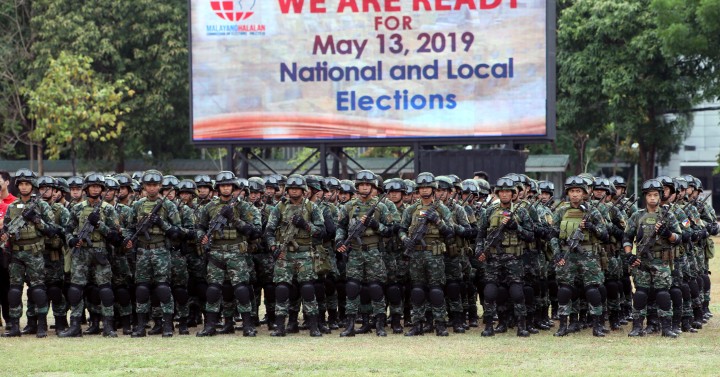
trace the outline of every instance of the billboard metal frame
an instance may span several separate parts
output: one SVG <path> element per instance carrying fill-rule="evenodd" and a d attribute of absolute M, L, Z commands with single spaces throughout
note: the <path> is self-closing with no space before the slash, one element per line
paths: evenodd
<path fill-rule="evenodd" d="M 190 77 L 189 84 L 190 93 L 189 98 L 189 114 L 190 120 L 189 135 L 191 143 L 199 147 L 284 147 L 297 146 L 316 147 L 373 146 L 441 145 L 514 143 L 518 144 L 551 142 L 556 139 L 556 0 L 546 0 L 546 130 L 546 135 L 514 135 L 492 136 L 442 137 L 443 136 L 427 137 L 373 138 L 311 139 L 218 139 L 210 141 L 197 141 L 193 139 L 193 117 L 192 24 L 192 0 L 188 0 L 189 72 Z"/>

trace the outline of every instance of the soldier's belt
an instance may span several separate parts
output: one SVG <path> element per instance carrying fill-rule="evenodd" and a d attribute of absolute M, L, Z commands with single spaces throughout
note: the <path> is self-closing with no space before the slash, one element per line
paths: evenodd
<path fill-rule="evenodd" d="M 351 246 L 351 249 L 354 250 L 368 251 L 373 249 L 377 249 L 379 246 L 379 244 L 377 243 L 368 243 L 370 244 L 355 245 Z"/>
<path fill-rule="evenodd" d="M 42 242 L 38 242 L 40 243 L 25 245 L 21 245 L 13 244 L 12 246 L 12 250 L 15 251 L 32 251 L 35 253 L 42 251 L 44 249 L 43 245 L 44 246 Z"/>
<path fill-rule="evenodd" d="M 13 245 L 23 246 L 34 245 L 38 243 L 44 242 L 44 239 L 40 237 L 35 237 L 37 238 L 25 239 L 21 239 L 12 241 Z"/>
<path fill-rule="evenodd" d="M 241 242 L 227 243 L 221 244 L 217 244 L 213 243 L 210 250 L 213 251 L 234 252 L 238 252 L 243 254 L 248 252 L 247 242 Z"/>
<path fill-rule="evenodd" d="M 297 246 L 299 247 L 288 246 L 287 249 L 288 252 L 310 252 L 311 250 L 311 246 Z"/>
<path fill-rule="evenodd" d="M 149 243 L 139 242 L 138 244 L 138 248 L 147 249 L 152 249 L 165 248 L 165 243 L 163 242 L 159 242 Z"/>
<path fill-rule="evenodd" d="M 217 239 L 213 240 L 213 245 L 232 245 L 239 244 L 245 242 L 244 238 L 238 237 L 239 238 L 229 239 Z"/>
<path fill-rule="evenodd" d="M 90 245 L 85 244 L 85 245 L 80 248 L 81 249 L 94 249 L 98 248 L 100 249 L 104 249 L 107 247 L 106 246 L 105 242 L 101 241 L 92 241 L 92 244 Z"/>

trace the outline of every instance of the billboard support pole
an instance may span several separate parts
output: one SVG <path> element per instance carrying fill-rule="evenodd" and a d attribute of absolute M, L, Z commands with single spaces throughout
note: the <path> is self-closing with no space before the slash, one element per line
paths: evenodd
<path fill-rule="evenodd" d="M 420 153 L 420 146 L 419 142 L 414 142 L 413 145 L 414 161 L 413 159 L 414 165 L 414 170 L 413 174 L 414 176 L 418 174 L 419 174 L 421 168 L 420 163 L 420 157 L 419 159 Z"/>
<path fill-rule="evenodd" d="M 321 144 L 319 149 L 320 151 L 320 172 L 321 176 L 325 177 L 328 176 L 327 157 L 327 145 L 323 143 L 324 144 Z"/>

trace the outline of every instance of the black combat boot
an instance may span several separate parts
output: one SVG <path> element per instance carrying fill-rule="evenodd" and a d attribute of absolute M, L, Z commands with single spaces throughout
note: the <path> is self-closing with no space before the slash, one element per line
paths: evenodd
<path fill-rule="evenodd" d="M 425 316 L 424 328 L 423 328 L 425 333 L 431 333 L 434 331 L 433 320 L 433 316 L 431 311 L 426 311 Z"/>
<path fill-rule="evenodd" d="M 570 332 L 568 326 L 568 316 L 562 315 L 561 314 L 558 318 L 559 323 L 559 327 L 558 329 L 553 335 L 557 337 L 562 337 L 568 335 Z"/>
<path fill-rule="evenodd" d="M 702 329 L 703 325 L 703 319 L 702 308 L 698 307 L 697 308 L 693 308 L 694 319 L 692 323 L 692 327 L 696 329 Z"/>
<path fill-rule="evenodd" d="M 115 338 L 118 336 L 114 328 L 114 317 L 110 316 L 106 317 L 103 317 L 103 337 L 108 337 Z"/>
<path fill-rule="evenodd" d="M 590 327 L 588 322 L 592 323 L 591 322 L 591 320 L 588 314 L 587 310 L 581 310 L 578 316 L 578 323 L 580 327 L 579 331 L 586 328 Z"/>
<path fill-rule="evenodd" d="M 328 310 L 328 319 L 327 324 L 330 330 L 335 330 L 339 329 L 338 320 L 338 314 L 337 310 Z"/>
<path fill-rule="evenodd" d="M 122 334 L 125 335 L 131 335 L 132 333 L 131 323 L 132 321 L 131 315 L 126 315 L 120 317 L 122 328 Z"/>
<path fill-rule="evenodd" d="M 361 314 L 361 316 L 362 322 L 360 328 L 355 332 L 358 334 L 366 334 L 371 332 L 372 331 L 372 327 L 370 323 L 369 314 Z"/>
<path fill-rule="evenodd" d="M 534 313 L 534 321 L 533 323 L 534 327 L 540 330 L 549 330 L 550 326 L 546 323 L 544 319 L 543 314 L 542 307 L 541 309 L 537 309 Z"/>
<path fill-rule="evenodd" d="M 639 317 L 633 319 L 633 326 L 631 330 L 628 334 L 629 337 L 641 337 L 645 335 L 645 332 L 643 328 L 643 323 L 645 319 L 645 317 Z"/>
<path fill-rule="evenodd" d="M 326 320 L 324 313 L 320 313 L 318 316 L 318 328 L 322 334 L 331 334 L 331 330 Z"/>
<path fill-rule="evenodd" d="M 163 331 L 163 324 L 162 317 L 153 317 L 154 324 L 152 328 L 146 333 L 149 335 L 160 335 Z"/>
<path fill-rule="evenodd" d="M 554 327 L 556 325 L 555 324 L 549 315 L 550 308 L 549 306 L 545 306 L 541 309 L 542 311 L 542 318 L 544 323 L 550 328 Z"/>
<path fill-rule="evenodd" d="M 11 318 L 7 321 L 10 328 L 10 329 L 5 332 L 2 336 L 3 337 L 20 337 L 22 333 L 19 327 L 19 318 Z"/>
<path fill-rule="evenodd" d="M 569 324 L 567 328 L 568 333 L 573 333 L 581 331 L 581 326 L 579 322 L 579 315 L 576 313 L 572 313 L 569 317 Z"/>
<path fill-rule="evenodd" d="M 241 313 L 242 320 L 243 324 L 242 326 L 243 336 L 246 337 L 255 337 L 257 333 L 250 312 L 246 312 L 248 313 Z"/>
<path fill-rule="evenodd" d="M 376 336 L 382 337 L 386 337 L 387 335 L 385 328 L 387 317 L 386 313 L 382 313 L 377 315 L 376 316 L 375 326 L 376 332 Z"/>
<path fill-rule="evenodd" d="M 275 313 L 274 311 L 268 311 L 266 315 L 267 317 L 267 323 L 268 331 L 271 331 L 275 329 L 276 318 Z"/>
<path fill-rule="evenodd" d="M 559 316 L 558 311 L 559 306 L 558 301 L 553 301 L 552 300 L 550 309 L 551 311 L 551 317 L 549 317 L 553 320 L 559 320 Z"/>
<path fill-rule="evenodd" d="M 216 335 L 217 331 L 216 328 L 216 324 L 218 319 L 219 313 L 215 312 L 208 312 L 205 314 L 204 329 L 196 333 L 196 337 L 208 337 Z"/>
<path fill-rule="evenodd" d="M 650 335 L 655 333 L 659 331 L 660 329 L 657 313 L 657 311 L 652 311 L 648 310 L 647 323 L 647 325 L 645 329 L 646 334 Z"/>
<path fill-rule="evenodd" d="M 235 322 L 233 316 L 228 316 L 230 317 L 224 317 L 224 322 L 223 327 L 219 330 L 216 332 L 219 334 L 234 334 L 235 332 Z"/>
<path fill-rule="evenodd" d="M 517 318 L 517 331 L 516 335 L 519 337 L 529 337 L 531 333 L 528 331 L 525 317 L 521 316 Z"/>
<path fill-rule="evenodd" d="M 393 334 L 402 334 L 403 332 L 403 328 L 401 322 L 401 314 L 397 313 L 391 315 L 391 329 L 392 327 Z"/>
<path fill-rule="evenodd" d="M 88 322 L 88 326 L 83 333 L 85 335 L 97 335 L 101 333 L 100 324 L 101 318 L 99 314 L 91 313 Z"/>
<path fill-rule="evenodd" d="M 300 314 L 296 311 L 290 310 L 289 313 L 288 322 L 286 330 L 287 333 L 299 333 L 298 314 Z"/>
<path fill-rule="evenodd" d="M 672 331 L 672 318 L 670 317 L 664 317 L 660 319 L 661 329 L 661 336 L 664 337 L 677 338 L 678 334 Z"/>
<path fill-rule="evenodd" d="M 286 331 L 285 322 L 286 316 L 276 315 L 275 320 L 275 326 L 274 330 L 271 331 L 270 336 L 275 337 L 285 337 L 286 335 Z"/>
<path fill-rule="evenodd" d="M 163 314 L 162 321 L 162 337 L 172 337 L 174 332 L 173 315 L 172 313 L 168 314 Z"/>
<path fill-rule="evenodd" d="M 703 309 L 704 316 L 708 318 L 708 319 L 713 317 L 713 315 L 709 308 L 709 301 L 703 301 L 702 307 Z"/>
<path fill-rule="evenodd" d="M 189 309 L 189 315 L 187 321 L 187 327 L 196 327 L 197 325 L 197 319 L 196 321 L 198 314 L 195 305 L 191 305 Z"/>
<path fill-rule="evenodd" d="M 83 334 L 80 323 L 81 320 L 80 317 L 71 317 L 70 326 L 64 331 L 57 335 L 62 338 L 73 337 L 82 337 Z"/>
<path fill-rule="evenodd" d="M 318 316 L 316 315 L 308 315 L 307 318 L 309 334 L 312 337 L 322 337 L 322 333 L 320 331 L 318 327 Z"/>
<path fill-rule="evenodd" d="M 694 328 L 693 328 L 691 323 L 692 321 L 692 317 L 688 316 L 683 316 L 682 319 L 681 326 L 681 330 L 684 332 L 695 333 L 699 332 Z"/>
<path fill-rule="evenodd" d="M 470 305 L 468 313 L 468 326 L 471 327 L 479 327 L 479 321 L 478 310 L 477 305 Z"/>
<path fill-rule="evenodd" d="M 609 312 L 609 316 L 610 328 L 612 331 L 616 331 L 620 329 L 621 328 L 620 319 L 620 311 L 616 310 L 612 310 Z"/>
<path fill-rule="evenodd" d="M 146 336 L 146 332 L 147 318 L 148 314 L 146 313 L 137 313 L 137 323 L 134 331 L 132 332 L 131 337 L 134 338 L 144 337 Z"/>
<path fill-rule="evenodd" d="M 485 325 L 485 329 L 482 331 L 481 336 L 484 337 L 490 337 L 495 335 L 495 334 L 492 317 L 485 317 L 483 318 L 483 322 Z"/>
<path fill-rule="evenodd" d="M 505 312 L 498 312 L 498 325 L 495 327 L 494 332 L 497 333 L 503 333 L 507 332 L 508 328 L 508 322 L 507 313 Z"/>
<path fill-rule="evenodd" d="M 411 312 L 409 308 L 404 308 L 403 313 L 403 319 L 404 327 L 412 327 L 413 325 L 411 317 Z"/>
<path fill-rule="evenodd" d="M 423 321 L 415 321 L 417 322 L 413 322 L 413 326 L 409 331 L 404 334 L 406 336 L 424 336 Z"/>
<path fill-rule="evenodd" d="M 450 315 L 453 331 L 455 333 L 465 333 L 465 328 L 463 325 L 464 320 L 463 322 L 464 313 L 460 312 L 451 312 Z"/>
<path fill-rule="evenodd" d="M 603 313 L 603 314 L 599 316 L 599 320 L 600 330 L 605 334 L 606 334 L 610 333 L 610 329 L 609 329 L 605 326 L 606 320 L 606 313 Z"/>
<path fill-rule="evenodd" d="M 189 335 L 188 322 L 188 317 L 180 317 L 178 323 L 178 334 L 181 335 Z"/>
<path fill-rule="evenodd" d="M 38 316 L 36 315 L 33 316 L 27 316 L 27 322 L 26 326 L 22 329 L 21 334 L 26 335 L 37 334 Z"/>
<path fill-rule="evenodd" d="M 48 328 L 47 321 L 47 314 L 39 314 L 37 318 L 38 319 L 37 326 L 36 337 L 39 338 L 43 338 L 47 337 L 47 332 Z"/>
<path fill-rule="evenodd" d="M 678 335 L 682 334 L 681 323 L 681 315 L 679 314 L 677 315 L 673 315 L 671 322 L 672 323 L 671 327 L 671 331 L 677 334 Z"/>
<path fill-rule="evenodd" d="M 340 333 L 340 337 L 354 337 L 356 333 L 355 330 L 355 323 L 356 315 L 347 315 L 346 320 L 346 328 Z"/>
<path fill-rule="evenodd" d="M 59 334 L 67 329 L 68 325 L 67 318 L 66 316 L 55 316 L 55 328 L 56 334 Z"/>
<path fill-rule="evenodd" d="M 531 319 L 528 319 L 526 316 L 525 318 L 525 330 L 530 334 L 538 334 L 539 332 L 539 330 L 534 327 Z M 519 323 L 519 318 L 518 321 Z"/>
<path fill-rule="evenodd" d="M 447 330 L 445 321 L 435 321 L 435 330 L 436 336 L 449 336 L 449 334 Z"/>
<path fill-rule="evenodd" d="M 603 330 L 602 319 L 602 315 L 592 315 L 592 332 L 593 336 L 598 337 L 603 337 L 605 336 L 605 332 Z"/>

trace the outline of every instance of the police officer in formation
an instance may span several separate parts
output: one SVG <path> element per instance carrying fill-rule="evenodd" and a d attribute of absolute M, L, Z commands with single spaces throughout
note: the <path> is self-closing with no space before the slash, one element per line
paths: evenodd
<path fill-rule="evenodd" d="M 642 183 L 642 210 L 625 193 L 627 185 L 622 177 L 595 178 L 587 174 L 569 177 L 560 191 L 550 181 L 535 181 L 522 174 L 507 174 L 491 184 L 480 178 L 462 180 L 454 175 L 437 176 L 423 171 L 413 180 L 392 178 L 385 181 L 373 171 L 359 170 L 354 181 L 302 175 L 238 178 L 228 171 L 181 180 L 155 170 L 110 176 L 95 173 L 68 179 L 39 176 L 25 168 L 14 173 L 18 199 L 9 206 L 0 240 L 10 259 L 10 319 L 4 338 L 34 333 L 39 339 L 48 335 L 47 315 L 51 307 L 56 331 L 61 338 L 97 334 L 117 338 L 116 323 L 122 327 L 122 335 L 172 337 L 177 323 L 180 336 L 201 324 L 197 337 L 235 333 L 235 321 L 242 321 L 242 336 L 255 337 L 260 323 L 266 323 L 271 336 L 282 337 L 302 329 L 297 317 L 302 311 L 310 336 L 318 337 L 341 328 L 341 338 L 372 332 L 385 338 L 388 325 L 394 334 L 417 336 L 434 331 L 437 336 L 448 336 L 448 324 L 457 335 L 484 323 L 480 336 L 493 336 L 514 327 L 519 338 L 557 326 L 550 316 L 560 321 L 553 335 L 562 337 L 589 327 L 593 336 L 601 337 L 633 321 L 627 335 L 634 337 L 655 333 L 671 338 L 699 331 L 710 317 L 709 259 L 714 256 L 714 243 L 709 237 L 719 232 L 713 207 L 700 196 L 702 184 L 695 176 L 659 177 Z M 28 287 L 27 325 L 21 331 L 23 285 Z M 86 308 L 90 315 L 84 332 L 82 328 Z M 156 326 L 145 331 L 150 315 Z"/>

